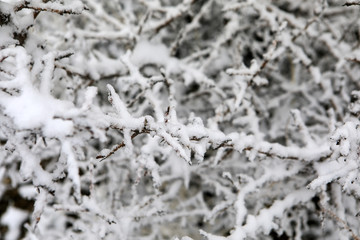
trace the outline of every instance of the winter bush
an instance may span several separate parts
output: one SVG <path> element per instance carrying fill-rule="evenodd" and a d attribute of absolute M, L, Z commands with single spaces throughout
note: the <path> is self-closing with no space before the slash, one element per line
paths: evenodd
<path fill-rule="evenodd" d="M 323 0 L 289 1 L 249 0 L 243 1 L 201 0 L 121 0 L 117 1 L 75 0 L 0 0 L 0 239 L 7 239 L 230 239 L 360 239 L 360 184 L 359 180 L 360 130 L 360 33 L 359 2 Z"/>

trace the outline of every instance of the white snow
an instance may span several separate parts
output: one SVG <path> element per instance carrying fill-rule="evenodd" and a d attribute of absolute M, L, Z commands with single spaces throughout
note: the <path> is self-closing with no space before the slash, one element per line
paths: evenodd
<path fill-rule="evenodd" d="M 165 45 L 161 44 L 155 44 L 148 41 L 142 41 L 138 43 L 133 51 L 131 58 L 131 61 L 138 66 L 142 66 L 149 63 L 161 65 L 166 66 L 169 62 L 169 57 L 170 57 L 168 48 Z"/>
<path fill-rule="evenodd" d="M 11 206 L 7 208 L 6 212 L 2 215 L 1 220 L 1 224 L 6 226 L 8 227 L 8 231 L 5 236 L 2 236 L 4 240 L 13 240 L 18 239 L 20 235 L 21 227 L 26 219 L 28 218 L 29 214 L 26 212 L 17 208 Z"/>

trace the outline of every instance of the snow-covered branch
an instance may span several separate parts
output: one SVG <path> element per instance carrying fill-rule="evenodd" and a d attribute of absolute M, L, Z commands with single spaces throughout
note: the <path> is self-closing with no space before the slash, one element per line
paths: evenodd
<path fill-rule="evenodd" d="M 359 81 L 360 65 L 358 3 L 346 1 L 294 1 L 148 0 L 97 1 L 93 0 L 49 0 L 17 1 L 0 0 L 0 238 L 9 239 L 201 239 L 359 239 L 359 226 L 360 85 Z"/>

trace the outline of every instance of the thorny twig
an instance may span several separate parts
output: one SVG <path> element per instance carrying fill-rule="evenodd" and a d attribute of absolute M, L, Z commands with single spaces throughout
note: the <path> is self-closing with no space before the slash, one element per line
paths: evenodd
<path fill-rule="evenodd" d="M 321 205 L 321 211 L 326 215 L 327 215 L 337 222 L 337 224 L 338 224 L 349 232 L 354 240 L 360 240 L 360 237 L 356 235 L 352 229 L 349 226 L 346 221 L 345 221 L 339 217 L 332 211 L 328 209 Z"/>

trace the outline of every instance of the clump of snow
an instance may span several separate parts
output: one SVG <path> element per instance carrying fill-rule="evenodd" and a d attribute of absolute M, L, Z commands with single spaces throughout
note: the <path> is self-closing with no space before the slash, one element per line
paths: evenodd
<path fill-rule="evenodd" d="M 41 94 L 33 89 L 25 89 L 19 96 L 2 99 L 0 102 L 5 108 L 5 113 L 14 119 L 14 123 L 21 129 L 43 128 L 44 134 L 49 137 L 56 137 L 65 136 L 71 133 L 73 125 L 71 121 L 59 119 L 54 119 L 57 114 L 64 112 L 73 106 L 69 103 L 64 103 Z"/>
<path fill-rule="evenodd" d="M 139 66 L 141 66 L 150 63 L 154 64 L 163 65 L 164 66 L 168 64 L 170 55 L 169 51 L 165 45 L 161 44 L 155 44 L 148 41 L 143 40 L 143 41 L 138 42 L 134 49 L 131 57 L 131 61 L 135 64 Z"/>
<path fill-rule="evenodd" d="M 1 224 L 7 226 L 8 230 L 5 236 L 2 236 L 4 240 L 11 240 L 18 239 L 20 236 L 21 231 L 21 227 L 25 221 L 28 217 L 28 213 L 24 212 L 26 211 L 11 206 L 7 208 L 6 212 L 2 215 L 1 220 Z"/>
<path fill-rule="evenodd" d="M 73 130 L 73 122 L 68 120 L 57 119 L 53 119 L 49 121 L 48 121 L 43 128 L 43 134 L 48 137 L 52 138 L 53 137 L 61 138 L 72 134 Z"/>

